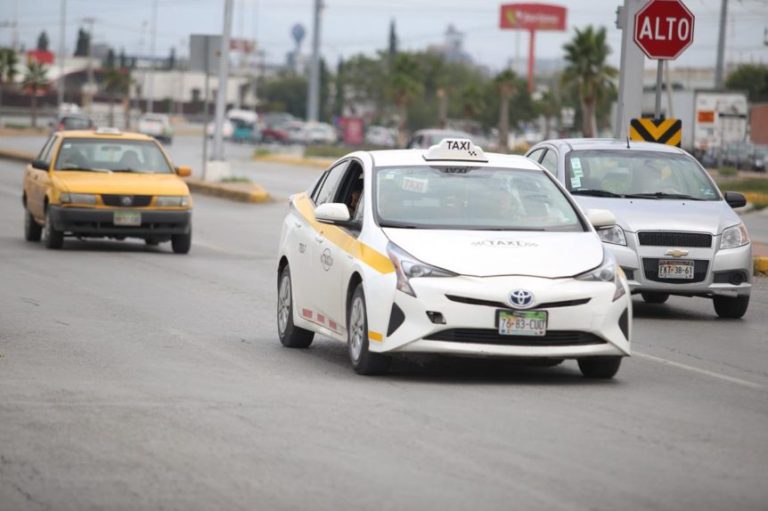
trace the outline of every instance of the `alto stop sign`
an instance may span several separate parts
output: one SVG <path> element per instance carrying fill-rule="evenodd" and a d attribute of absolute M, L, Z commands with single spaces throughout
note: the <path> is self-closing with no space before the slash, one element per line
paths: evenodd
<path fill-rule="evenodd" d="M 672 60 L 681 54 L 693 41 L 694 16 L 680 0 L 651 0 L 635 14 L 634 41 L 649 58 Z"/>

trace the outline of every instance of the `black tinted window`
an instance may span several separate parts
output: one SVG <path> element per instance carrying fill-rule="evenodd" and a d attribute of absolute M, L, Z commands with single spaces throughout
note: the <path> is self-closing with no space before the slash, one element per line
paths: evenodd
<path fill-rule="evenodd" d="M 317 193 L 317 197 L 315 200 L 316 206 L 328 202 L 332 202 L 334 201 L 340 179 L 344 176 L 345 171 L 349 163 L 348 161 L 344 161 L 335 166 L 329 171 L 328 175 Z"/>

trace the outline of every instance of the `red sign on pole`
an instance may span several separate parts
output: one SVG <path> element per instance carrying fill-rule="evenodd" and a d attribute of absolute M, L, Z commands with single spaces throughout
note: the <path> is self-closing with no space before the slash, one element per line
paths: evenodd
<path fill-rule="evenodd" d="M 681 0 L 651 0 L 635 14 L 634 41 L 650 59 L 674 60 L 692 43 L 694 30 L 694 16 L 688 9 Z"/>
<path fill-rule="evenodd" d="M 523 3 L 501 4 L 500 28 L 505 29 L 546 30 L 564 31 L 566 28 L 566 8 L 556 5 Z"/>

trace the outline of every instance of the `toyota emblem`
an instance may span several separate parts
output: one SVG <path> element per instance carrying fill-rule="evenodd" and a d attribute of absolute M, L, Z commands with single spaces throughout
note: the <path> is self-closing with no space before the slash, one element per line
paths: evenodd
<path fill-rule="evenodd" d="M 532 306 L 534 302 L 534 296 L 532 292 L 522 289 L 518 289 L 510 292 L 510 302 L 515 306 L 519 308 L 528 308 Z"/>

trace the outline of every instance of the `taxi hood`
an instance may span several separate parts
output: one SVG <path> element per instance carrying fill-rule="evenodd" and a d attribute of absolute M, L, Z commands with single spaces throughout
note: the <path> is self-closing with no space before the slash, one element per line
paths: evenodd
<path fill-rule="evenodd" d="M 718 236 L 725 228 L 740 223 L 740 218 L 724 200 L 709 201 L 637 199 L 623 198 L 604 198 L 581 196 L 575 196 L 576 200 L 583 209 L 606 209 L 612 211 L 616 217 L 618 225 L 623 229 L 630 232 L 662 230 L 666 231 L 705 232 Z"/>
<path fill-rule="evenodd" d="M 599 266 L 603 260 L 603 246 L 594 232 L 515 232 L 384 228 L 385 235 L 394 243 L 421 261 L 459 274 L 475 276 L 524 275 L 557 278 L 574 276 Z"/>
<path fill-rule="evenodd" d="M 114 172 L 113 173 L 72 171 L 61 171 L 53 173 L 53 183 L 64 192 L 79 193 L 106 194 L 157 195 L 188 195 L 189 191 L 186 184 L 176 174 L 149 174 Z"/>

